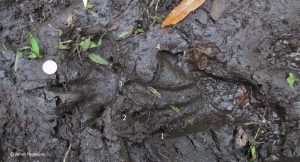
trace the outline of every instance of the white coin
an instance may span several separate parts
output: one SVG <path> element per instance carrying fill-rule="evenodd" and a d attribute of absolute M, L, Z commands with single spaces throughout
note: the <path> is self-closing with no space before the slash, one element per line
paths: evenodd
<path fill-rule="evenodd" d="M 56 62 L 55 62 L 52 60 L 48 60 L 44 62 L 42 67 L 43 71 L 47 74 L 54 74 L 57 70 L 57 66 Z"/>

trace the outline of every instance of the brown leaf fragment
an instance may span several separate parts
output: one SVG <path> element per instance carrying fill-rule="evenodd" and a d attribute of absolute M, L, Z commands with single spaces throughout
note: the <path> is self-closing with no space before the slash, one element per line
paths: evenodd
<path fill-rule="evenodd" d="M 177 23 L 185 18 L 188 14 L 196 9 L 202 5 L 206 0 L 183 0 L 179 5 L 175 7 L 162 23 L 162 27 L 166 27 L 168 26 L 177 24 Z"/>
<path fill-rule="evenodd" d="M 237 93 L 235 94 L 235 98 L 234 103 L 242 107 L 242 108 L 246 108 L 249 104 L 249 96 L 247 90 L 245 86 L 242 86 L 242 87 L 238 89 Z"/>
<path fill-rule="evenodd" d="M 208 55 L 209 50 L 199 47 L 200 48 L 192 48 L 187 51 L 192 57 L 192 60 L 199 70 L 205 70 L 206 68 L 207 67 L 209 54 Z"/>
<path fill-rule="evenodd" d="M 214 0 L 211 7 L 210 14 L 211 18 L 216 21 L 217 20 L 220 18 L 225 8 L 225 6 L 226 0 Z"/>
<path fill-rule="evenodd" d="M 254 141 L 253 137 L 247 132 L 243 129 L 244 128 L 240 126 L 237 128 L 237 132 L 235 136 L 235 142 L 237 147 L 240 148 L 241 148 L 245 147 L 251 143 L 255 142 Z"/>
<path fill-rule="evenodd" d="M 71 49 L 71 46 L 70 45 L 60 44 L 58 46 L 54 46 L 57 48 L 61 50 L 67 50 Z"/>

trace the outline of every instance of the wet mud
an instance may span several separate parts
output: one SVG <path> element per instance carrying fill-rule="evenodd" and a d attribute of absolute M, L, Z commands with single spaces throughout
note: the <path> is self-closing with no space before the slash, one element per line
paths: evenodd
<path fill-rule="evenodd" d="M 222 15 L 215 22 L 210 16 L 210 7 L 213 1 L 207 0 L 204 5 L 175 26 L 161 29 L 160 22 L 153 21 L 152 16 L 166 16 L 180 1 L 113 0 L 91 1 L 96 7 L 85 11 L 81 0 L 65 0 L 17 1 L 5 0 L 0 2 L 0 104 L 0 160 L 5 161 L 61 161 L 66 157 L 68 161 L 132 161 L 136 162 L 143 161 L 247 161 L 251 160 L 250 144 L 256 144 L 257 161 L 299 161 L 300 155 L 300 86 L 297 82 L 300 78 L 300 56 L 292 55 L 300 52 L 300 0 L 259 0 L 247 1 L 231 0 L 226 2 Z M 91 50 L 109 61 L 109 66 L 97 65 L 88 58 L 88 52 L 76 52 L 76 41 L 81 37 L 99 38 L 106 31 L 102 46 Z M 19 69 L 14 71 L 16 49 L 29 44 L 28 33 L 32 33 L 38 39 L 43 56 L 42 60 L 30 60 L 23 56 L 19 62 Z M 43 72 L 41 66 L 48 58 L 58 63 L 58 72 L 53 75 L 48 75 Z M 58 42 L 72 40 L 70 51 L 57 49 Z M 294 88 L 289 87 L 286 81 L 288 73 L 294 73 L 296 80 Z M 247 92 L 249 99 L 245 101 L 237 92 Z M 149 91 L 150 86 L 160 93 L 159 97 Z"/>

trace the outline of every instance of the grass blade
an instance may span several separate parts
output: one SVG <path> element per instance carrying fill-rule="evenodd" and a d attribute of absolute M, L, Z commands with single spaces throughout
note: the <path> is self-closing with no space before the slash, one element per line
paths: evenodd
<path fill-rule="evenodd" d="M 7 48 L 3 42 L 2 44 L 2 48 L 5 50 L 7 50 Z"/>
<path fill-rule="evenodd" d="M 181 109 L 174 105 L 170 105 L 170 108 L 177 113 L 180 113 L 181 111 Z"/>
<path fill-rule="evenodd" d="M 37 58 L 41 58 L 42 56 L 41 57 L 40 51 L 37 40 L 31 35 L 33 34 L 28 35 L 30 36 L 31 46 L 32 46 L 31 49 L 34 54 L 36 54 L 36 56 Z"/>
<path fill-rule="evenodd" d="M 32 48 L 28 46 L 24 46 L 22 47 L 17 50 L 21 51 L 29 49 L 30 49 Z"/>
<path fill-rule="evenodd" d="M 18 51 L 15 57 L 14 70 L 16 72 L 18 68 L 19 64 L 19 61 L 22 56 L 22 53 Z"/>
<path fill-rule="evenodd" d="M 161 94 L 154 88 L 152 87 L 148 87 L 148 90 L 152 92 L 156 97 L 161 98 Z"/>
<path fill-rule="evenodd" d="M 108 61 L 103 58 L 97 54 L 90 54 L 89 57 L 92 61 L 98 64 L 103 65 L 108 65 L 109 64 Z"/>
<path fill-rule="evenodd" d="M 103 37 L 105 36 L 106 32 L 102 34 L 97 43 L 97 46 L 100 47 L 102 45 L 103 41 Z"/>

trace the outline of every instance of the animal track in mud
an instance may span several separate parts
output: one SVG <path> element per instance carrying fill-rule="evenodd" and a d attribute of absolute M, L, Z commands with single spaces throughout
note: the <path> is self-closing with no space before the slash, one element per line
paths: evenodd
<path fill-rule="evenodd" d="M 190 133 L 214 127 L 222 126 L 228 120 L 226 114 L 234 107 L 233 102 L 234 93 L 238 86 L 224 81 L 211 79 L 196 69 L 195 63 L 191 60 L 186 60 L 184 55 L 174 55 L 171 51 L 162 50 L 155 53 L 144 53 L 141 51 L 136 51 L 139 56 L 136 61 L 130 57 L 135 57 L 136 53 L 133 52 L 132 56 L 127 55 L 129 62 L 114 62 L 111 64 L 120 64 L 122 70 L 116 73 L 108 67 L 102 68 L 98 68 L 92 65 L 85 67 L 81 76 L 66 84 L 64 90 L 58 90 L 57 94 L 61 104 L 58 105 L 59 109 L 63 111 L 77 113 L 72 109 L 76 108 L 80 115 L 86 122 L 96 124 L 92 121 L 103 116 L 108 109 L 111 113 L 112 126 L 116 132 L 114 133 L 120 137 L 125 137 L 133 141 L 141 141 L 147 138 L 159 138 L 161 133 L 164 132 L 167 138 L 173 136 L 177 136 L 182 133 L 187 129 L 188 123 L 192 120 L 195 124 L 205 122 L 206 124 L 186 131 Z M 148 91 L 147 86 L 153 86 L 161 93 L 162 98 L 158 99 Z M 179 114 L 175 113 L 170 107 L 170 105 L 177 105 L 183 111 Z M 147 62 L 143 64 L 135 65 L 135 69 L 127 65 L 138 64 L 137 61 L 144 57 Z M 153 76 L 147 81 L 143 81 L 145 75 L 150 74 Z M 142 73 L 137 72 L 147 69 L 142 66 L 155 67 Z M 140 44 L 134 48 L 138 50 L 144 45 Z M 127 53 L 131 47 L 126 45 L 127 50 L 122 50 Z M 121 79 L 123 84 L 120 90 L 119 83 Z M 126 120 L 124 121 L 123 115 L 126 115 Z M 191 53 L 186 53 L 185 55 L 191 55 Z M 225 94 L 220 95 L 220 91 Z"/>
<path fill-rule="evenodd" d="M 258 139 L 259 143 L 265 143 L 259 149 L 261 157 L 273 156 L 273 153 L 266 153 L 269 147 L 268 143 L 280 143 L 279 137 L 282 133 L 280 115 L 284 116 L 286 105 L 280 107 L 284 113 L 273 112 L 277 105 L 270 104 L 269 101 L 284 101 L 282 93 L 289 93 L 280 79 L 274 81 L 278 86 L 274 86 L 279 95 L 272 96 L 272 92 L 262 90 L 272 88 L 273 74 L 281 78 L 286 70 L 272 70 L 275 68 L 266 66 L 263 58 L 268 58 L 271 65 L 279 60 L 268 53 L 280 52 L 280 58 L 284 58 L 286 54 L 294 51 L 299 43 L 296 29 L 292 30 L 289 24 L 282 26 L 276 18 L 284 16 L 294 20 L 289 14 L 297 11 L 290 6 L 295 0 L 286 2 L 288 10 L 283 15 L 273 16 L 279 5 L 279 1 L 268 1 L 240 3 L 230 2 L 229 9 L 231 13 L 225 12 L 223 18 L 217 22 L 212 22 L 203 9 L 196 11 L 174 29 L 161 29 L 146 21 L 146 32 L 136 35 L 130 34 L 125 38 L 117 38 L 120 33 L 127 31 L 136 21 L 141 22 L 148 17 L 144 15 L 140 18 L 141 9 L 146 9 L 149 3 L 143 1 L 95 1 L 95 10 L 101 16 L 95 20 L 82 10 L 81 1 L 48 1 L 63 8 L 48 11 L 47 5 L 41 8 L 38 5 L 46 2 L 34 2 L 38 6 L 33 6 L 25 1 L 16 3 L 16 7 L 10 6 L 15 13 L 1 11 L 6 24 L 0 24 L 1 37 L 8 44 L 19 44 L 22 38 L 20 33 L 27 32 L 33 24 L 28 24 L 30 11 L 36 7 L 52 16 L 37 27 L 34 34 L 40 39 L 42 47 L 47 53 L 46 57 L 52 57 L 61 66 L 56 75 L 46 76 L 38 70 L 40 62 L 21 59 L 21 68 L 16 74 L 10 70 L 15 55 L 0 53 L 0 67 L 4 69 L 1 75 L 0 89 L 4 90 L 4 94 L 0 93 L 1 101 L 1 145 L 5 154 L 16 149 L 24 150 L 47 151 L 56 160 L 60 160 L 68 146 L 73 144 L 69 157 L 74 161 L 78 160 L 85 161 L 92 159 L 96 161 L 121 161 L 121 159 L 141 161 L 191 161 L 195 159 L 241 161 L 237 151 L 233 147 L 236 127 L 242 125 L 247 121 L 264 122 L 262 110 L 267 110 L 267 123 L 264 123 L 262 138 Z M 112 63 L 108 66 L 97 66 L 89 62 L 84 54 L 82 63 L 70 52 L 62 52 L 52 47 L 60 41 L 56 29 L 63 29 L 66 35 L 73 34 L 63 23 L 71 15 L 77 18 L 72 27 L 82 27 L 82 35 L 99 34 L 117 24 L 118 28 L 108 32 L 103 48 L 95 51 Z M 236 92 L 244 85 L 249 93 L 250 105 L 243 110 L 233 104 Z M 176 1 L 160 1 L 162 8 L 157 11 L 147 10 L 147 14 L 163 14 L 174 7 Z M 223 50 L 217 55 L 210 56 L 206 50 L 208 41 Z M 236 10 L 237 6 L 249 16 L 249 24 L 241 20 L 240 9 Z M 161 98 L 156 97 L 147 89 L 151 86 L 161 93 Z M 297 135 L 296 131 L 287 137 L 287 143 L 292 143 Z M 39 11 L 31 17 L 35 20 L 45 20 Z M 286 154 L 293 155 L 293 145 L 287 144 Z M 175 105 L 180 108 L 180 113 L 173 111 L 169 105 Z M 257 131 L 257 122 L 250 126 L 251 133 Z M 21 5 L 30 6 L 30 10 L 20 11 Z M 279 39 L 286 33 L 293 33 L 284 37 L 289 45 Z M 259 94 L 265 92 L 271 93 L 270 98 Z M 297 129 L 297 123 L 289 127 Z M 265 71 L 260 70 L 260 66 L 265 67 Z M 270 23 L 265 22 L 270 17 Z M 262 87 L 255 86 L 262 83 Z"/>

